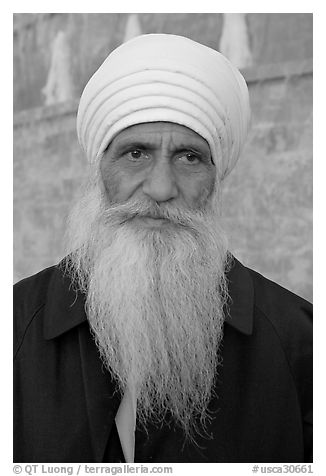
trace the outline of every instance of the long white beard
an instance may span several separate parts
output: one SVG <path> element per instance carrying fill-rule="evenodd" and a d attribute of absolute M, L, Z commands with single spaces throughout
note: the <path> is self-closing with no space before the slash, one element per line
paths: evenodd
<path fill-rule="evenodd" d="M 187 436 L 192 437 L 194 432 L 203 430 L 208 416 L 208 406 L 212 393 L 219 361 L 219 350 L 224 320 L 223 308 L 227 297 L 225 274 L 228 256 L 225 236 L 219 228 L 217 214 L 213 205 L 207 205 L 205 211 L 190 211 L 169 206 L 134 201 L 105 208 L 105 204 L 98 187 L 93 187 L 77 205 L 70 216 L 68 235 L 68 242 L 71 252 L 66 268 L 80 289 L 86 293 L 86 307 L 88 319 L 104 364 L 117 380 L 122 394 L 128 383 L 137 393 L 137 420 L 144 426 L 149 419 L 157 422 L 169 416 L 184 429 Z M 150 228 L 142 226 L 139 217 L 147 214 L 163 216 L 169 219 L 169 223 L 161 228 Z"/>

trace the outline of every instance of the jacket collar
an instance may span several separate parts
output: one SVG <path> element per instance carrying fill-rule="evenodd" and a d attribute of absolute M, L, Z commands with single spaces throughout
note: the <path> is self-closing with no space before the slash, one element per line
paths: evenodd
<path fill-rule="evenodd" d="M 64 275 L 60 265 L 54 267 L 54 272 L 49 285 L 47 299 L 45 307 L 44 336 L 48 340 L 57 337 L 84 322 L 87 321 L 85 310 L 85 299 L 84 295 L 74 289 L 69 277 Z M 244 266 L 235 258 L 233 258 L 231 267 L 227 274 L 230 299 L 225 322 L 241 333 L 248 335 L 252 334 L 253 320 L 254 290 L 252 279 L 248 269 Z"/>
<path fill-rule="evenodd" d="M 253 329 L 254 295 L 254 284 L 249 269 L 240 263 L 237 259 L 233 257 L 231 267 L 227 274 L 229 295 L 229 302 L 225 322 L 236 330 L 246 335 L 251 335 Z"/>

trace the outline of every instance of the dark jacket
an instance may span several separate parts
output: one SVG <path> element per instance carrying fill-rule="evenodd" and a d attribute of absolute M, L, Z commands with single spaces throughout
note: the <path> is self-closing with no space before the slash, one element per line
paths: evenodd
<path fill-rule="evenodd" d="M 311 307 L 309 303 L 239 263 L 236 259 L 228 276 L 231 299 L 230 316 L 226 319 L 222 349 L 223 362 L 218 371 L 215 396 L 209 407 L 215 414 L 208 428 L 209 437 L 197 437 L 197 446 L 184 441 L 182 431 L 177 427 L 166 425 L 159 428 L 149 424 L 146 432 L 136 430 L 135 462 L 306 462 L 312 460 L 312 350 Z M 110 374 L 104 369 L 89 328 L 84 309 L 84 296 L 73 291 L 68 277 L 64 277 L 59 266 L 54 266 L 16 284 L 14 294 L 15 298 L 14 451 L 14 462 L 120 462 L 124 461 L 114 419 L 121 399 Z"/>

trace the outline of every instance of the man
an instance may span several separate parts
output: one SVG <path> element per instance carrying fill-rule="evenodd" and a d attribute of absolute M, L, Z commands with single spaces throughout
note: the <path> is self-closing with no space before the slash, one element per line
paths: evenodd
<path fill-rule="evenodd" d="M 311 362 L 311 305 L 305 301 L 242 265 L 228 252 L 227 239 L 220 226 L 219 195 L 223 178 L 232 170 L 241 152 L 248 129 L 250 113 L 247 87 L 241 74 L 218 52 L 185 38 L 172 35 L 143 35 L 123 44 L 112 53 L 90 80 L 81 97 L 77 120 L 78 137 L 90 164 L 88 184 L 70 216 L 67 233 L 68 251 L 64 261 L 16 284 L 15 397 L 15 462 L 304 462 L 312 459 Z"/>

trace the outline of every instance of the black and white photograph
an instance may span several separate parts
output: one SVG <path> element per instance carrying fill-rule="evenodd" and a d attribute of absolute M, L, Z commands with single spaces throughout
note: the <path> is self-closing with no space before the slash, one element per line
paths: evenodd
<path fill-rule="evenodd" d="M 277 467 L 297 468 L 304 473 L 313 473 L 312 324 L 313 273 L 313 13 L 21 13 L 13 13 L 13 276 L 14 280 L 13 447 L 14 472 L 25 474 L 27 465 L 47 464 L 53 473 L 66 472 L 70 464 L 79 463 L 80 474 L 87 474 L 86 467 L 108 469 L 114 464 L 127 474 L 129 469 L 149 468 L 165 474 L 173 463 L 247 463 L 248 473 L 260 474 Z"/>

